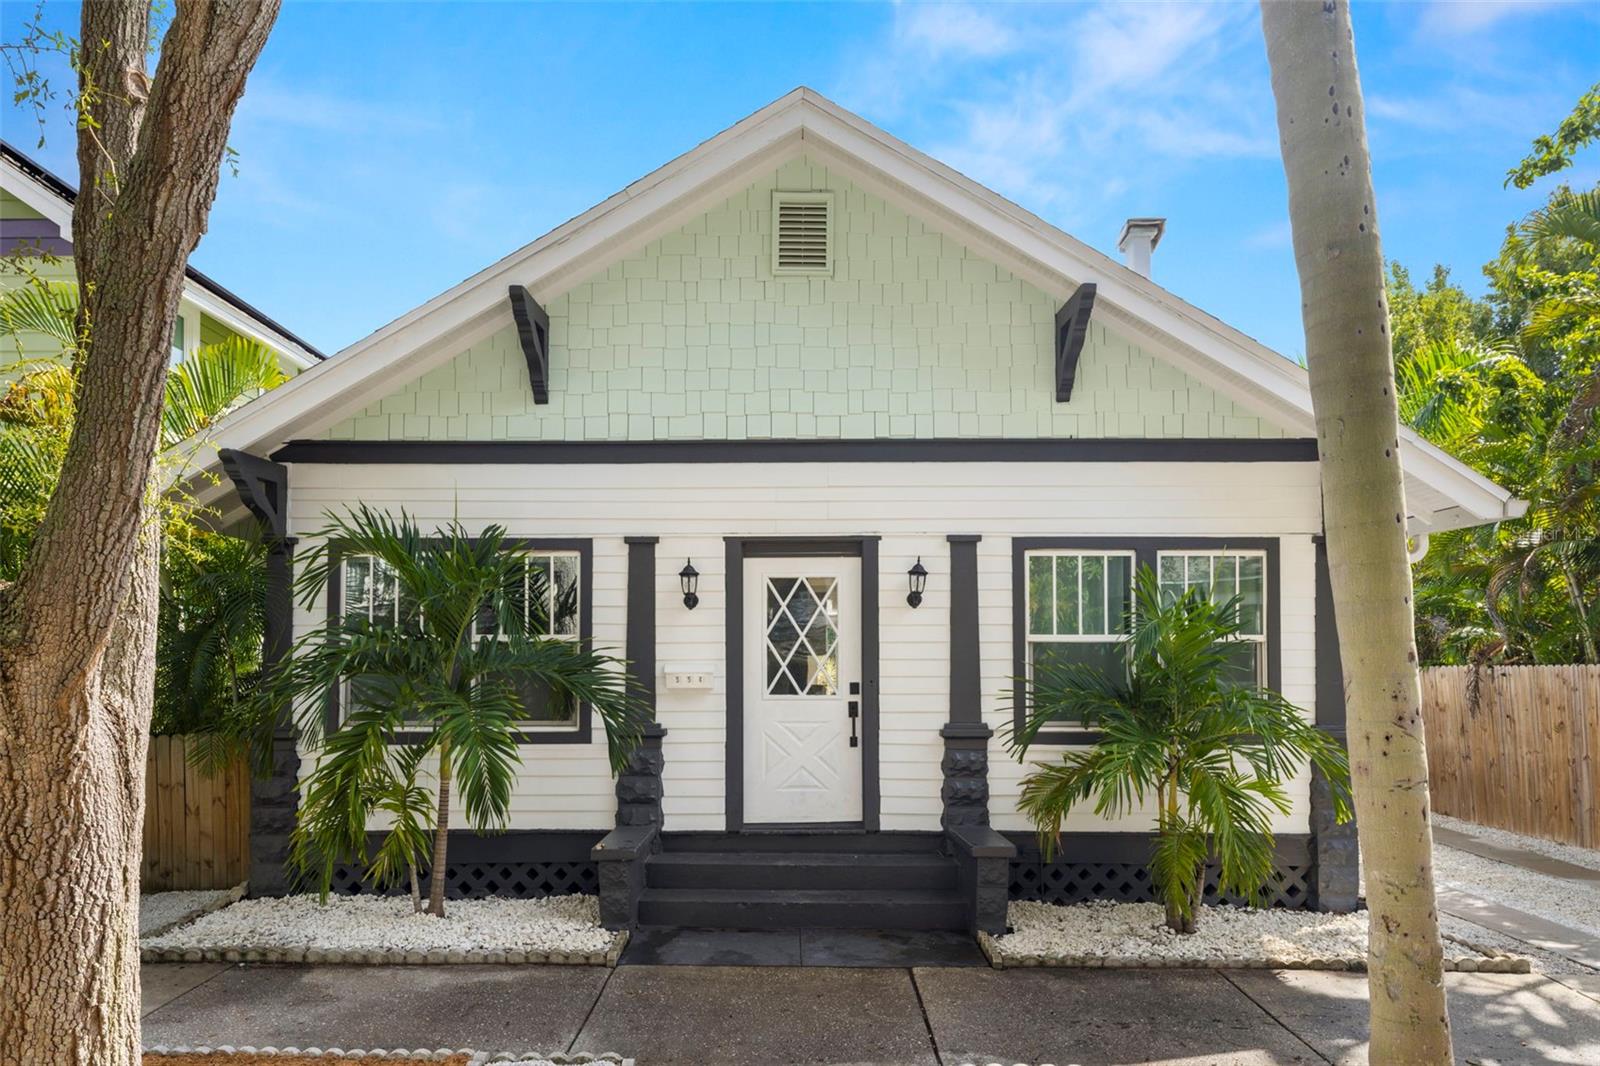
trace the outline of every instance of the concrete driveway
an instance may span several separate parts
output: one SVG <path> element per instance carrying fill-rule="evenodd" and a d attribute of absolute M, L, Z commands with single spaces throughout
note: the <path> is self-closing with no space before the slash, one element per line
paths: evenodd
<path fill-rule="evenodd" d="M 1146 971 L 636 966 L 611 970 L 571 967 L 359 967 L 232 965 L 154 965 L 145 967 L 145 1044 L 454 1047 L 516 1051 L 621 1052 L 645 1066 L 819 1064 L 1083 1063 L 1237 1064 L 1366 1063 L 1365 975 L 1314 971 Z M 1600 1063 L 1600 993 L 1540 975 L 1447 974 L 1458 1060 L 1486 1066 Z"/>

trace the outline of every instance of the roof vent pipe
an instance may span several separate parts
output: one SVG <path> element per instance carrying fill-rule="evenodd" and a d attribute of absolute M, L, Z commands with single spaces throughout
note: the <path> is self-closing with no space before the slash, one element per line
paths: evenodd
<path fill-rule="evenodd" d="M 1119 237 L 1118 247 L 1124 256 L 1125 264 L 1131 269 L 1143 276 L 1150 277 L 1152 253 L 1163 235 L 1166 222 L 1165 218 L 1145 217 L 1136 217 L 1126 220 Z"/>

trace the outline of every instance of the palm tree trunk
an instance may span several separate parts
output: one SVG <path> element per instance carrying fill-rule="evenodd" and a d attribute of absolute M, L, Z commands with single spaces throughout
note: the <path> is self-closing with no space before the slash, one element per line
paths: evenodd
<path fill-rule="evenodd" d="M 1301 283 L 1307 359 L 1318 438 L 1328 556 L 1346 691 L 1353 781 L 1370 910 L 1368 949 L 1372 1063 L 1445 1064 L 1453 1061 L 1442 974 L 1442 949 L 1435 906 L 1428 787 L 1405 524 L 1406 507 L 1397 440 L 1399 431 L 1382 257 L 1348 4 L 1339 0 L 1316 3 L 1263 0 L 1262 15 L 1287 180 L 1294 249 Z"/>
<path fill-rule="evenodd" d="M 447 744 L 441 744 L 440 752 L 438 813 L 430 874 L 429 913 L 440 918 L 445 917 L 445 892 L 447 877 L 447 846 L 449 822 L 451 776 L 451 764 Z"/>
<path fill-rule="evenodd" d="M 417 866 L 413 861 L 407 864 L 411 898 L 413 905 L 413 914 L 422 912 L 422 906 Z"/>

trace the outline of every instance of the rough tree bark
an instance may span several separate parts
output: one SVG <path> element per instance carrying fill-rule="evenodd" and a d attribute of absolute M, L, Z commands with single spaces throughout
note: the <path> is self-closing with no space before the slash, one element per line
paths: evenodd
<path fill-rule="evenodd" d="M 1372 1063 L 1450 1063 L 1452 1059 L 1433 880 L 1428 786 L 1405 523 L 1406 510 L 1398 445 L 1398 418 L 1380 242 L 1350 15 L 1344 0 L 1263 0 L 1263 24 L 1287 178 L 1294 249 L 1301 285 L 1307 359 L 1321 461 L 1325 529 L 1336 617 L 1355 622 L 1339 626 L 1355 801 L 1370 913 L 1369 976 Z"/>
<path fill-rule="evenodd" d="M 137 0 L 103 0 L 82 7 L 79 104 L 78 152 L 82 186 L 73 217 L 74 260 L 92 336 L 79 368 L 78 414 L 57 487 L 21 577 L 0 594 L 0 1061 L 9 1066 L 134 1066 L 140 1055 L 137 911 L 145 758 L 152 699 L 158 545 L 150 493 L 170 338 L 188 258 L 206 226 L 234 109 L 277 14 L 278 0 L 178 4 L 161 44 L 155 75 L 147 74 L 151 8 Z"/>

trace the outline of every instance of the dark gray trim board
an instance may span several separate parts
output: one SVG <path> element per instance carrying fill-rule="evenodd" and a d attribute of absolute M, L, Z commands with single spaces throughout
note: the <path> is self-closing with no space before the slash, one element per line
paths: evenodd
<path fill-rule="evenodd" d="M 220 451 L 220 460 L 240 499 L 253 518 L 266 545 L 262 660 L 263 674 L 270 674 L 286 661 L 292 647 L 293 578 L 292 555 L 295 541 L 287 536 L 288 468 L 245 452 L 227 449 Z M 252 775 L 250 822 L 250 890 L 253 896 L 280 895 L 289 890 L 284 867 L 289 854 L 289 839 L 297 818 L 299 760 L 296 731 L 288 705 L 283 706 L 270 736 L 268 753 L 269 773 Z"/>
<path fill-rule="evenodd" d="M 728 831 L 739 832 L 764 828 L 744 825 L 744 627 L 743 623 L 744 561 L 748 557 L 859 555 L 861 562 L 862 665 L 861 692 L 861 742 L 863 818 L 859 828 L 867 832 L 878 832 L 880 822 L 879 737 L 879 538 L 873 535 L 850 538 L 725 537 L 725 635 L 726 657 L 725 812 Z M 792 828 L 814 830 L 833 827 L 807 826 Z"/>
<path fill-rule="evenodd" d="M 1145 863 L 1149 861 L 1155 842 L 1154 832 L 1067 832 L 1059 836 L 1055 853 L 1056 857 L 1085 862 L 1126 863 Z M 1275 855 L 1279 862 L 1300 865 L 1310 862 L 1312 857 L 1311 838 L 1308 834 L 1277 833 L 1273 838 Z M 1017 859 L 1024 861 L 1038 861 L 1042 855 L 1037 834 L 1030 831 L 1006 830 L 1001 834 L 1017 848 Z"/>
<path fill-rule="evenodd" d="M 577 552 L 580 559 L 580 587 L 579 638 L 586 643 L 593 639 L 593 540 L 588 538 L 560 538 L 520 537 L 507 539 L 507 545 L 532 551 L 538 550 Z M 516 734 L 518 744 L 538 745 L 549 744 L 586 744 L 592 742 L 592 708 L 587 702 L 579 706 L 577 729 L 530 730 Z M 342 581 L 335 572 L 330 578 L 326 590 L 326 614 L 330 619 L 338 615 L 342 607 Z M 329 693 L 324 716 L 324 728 L 330 733 L 338 729 L 340 722 L 340 692 L 336 685 Z M 400 743 L 412 743 L 424 738 L 420 733 L 401 733 L 395 739 Z M 329 546 L 336 565 L 338 560 L 338 544 Z"/>
<path fill-rule="evenodd" d="M 903 440 L 882 438 L 837 440 L 617 441 L 380 441 L 292 440 L 271 455 L 277 462 L 377 464 L 588 464 L 882 462 L 1314 462 L 1317 458 L 1316 441 L 1309 438 L 1255 439 L 1168 439 L 1128 438 Z"/>
<path fill-rule="evenodd" d="M 1012 574 L 1013 686 L 1021 686 L 1026 675 L 1026 552 L 1036 550 L 1134 551 L 1136 569 L 1155 566 L 1159 551 L 1220 550 L 1264 551 L 1267 580 L 1266 633 L 1268 664 L 1268 688 L 1281 692 L 1281 586 L 1279 564 L 1279 538 L 1242 537 L 1234 538 L 1200 537 L 1122 537 L 1108 535 L 1096 537 L 1028 537 L 1012 539 L 1013 561 Z M 1100 734 L 1082 729 L 1042 731 L 1036 735 L 1035 745 L 1089 745 L 1097 742 Z M 1027 713 L 1025 700 L 1013 699 L 1015 729 L 1022 729 Z"/>
<path fill-rule="evenodd" d="M 1077 368 L 1085 342 L 1097 290 L 1095 284 L 1086 282 L 1080 285 L 1058 311 L 1055 318 L 1056 330 L 1056 402 L 1063 403 L 1070 401 Z"/>
<path fill-rule="evenodd" d="M 656 669 L 656 611 L 655 590 L 657 537 L 631 536 L 624 538 L 628 553 L 625 651 L 637 695 L 647 703 L 653 717 L 655 710 L 657 690 Z"/>

